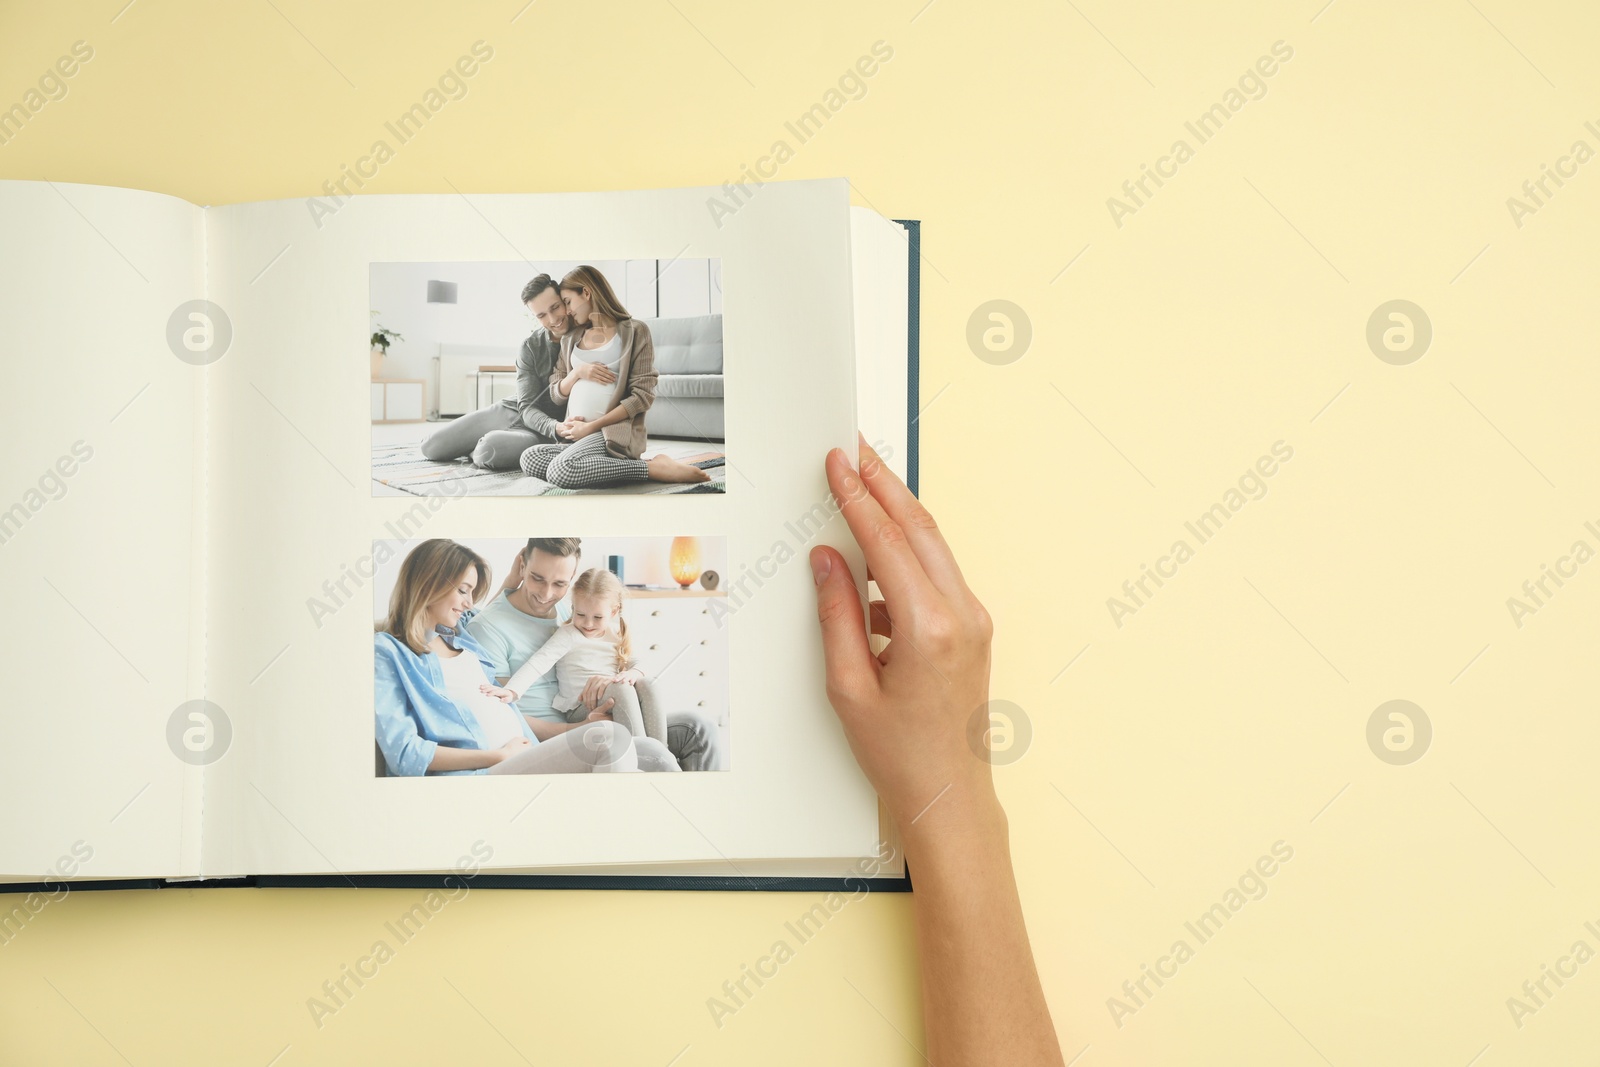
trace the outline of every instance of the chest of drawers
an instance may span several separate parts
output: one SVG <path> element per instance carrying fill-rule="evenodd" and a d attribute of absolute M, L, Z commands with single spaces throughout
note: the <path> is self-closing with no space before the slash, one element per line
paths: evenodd
<path fill-rule="evenodd" d="M 630 590 L 623 614 L 627 621 L 634 659 L 653 685 L 664 709 L 696 708 L 711 715 L 721 725 L 728 724 L 728 630 L 718 626 L 710 607 L 714 598 L 726 595 L 701 591 L 678 591 Z"/>

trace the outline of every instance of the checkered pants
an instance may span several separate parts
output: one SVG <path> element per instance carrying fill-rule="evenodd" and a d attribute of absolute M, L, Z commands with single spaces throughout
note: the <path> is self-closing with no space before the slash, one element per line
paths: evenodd
<path fill-rule="evenodd" d="M 519 464 L 525 474 L 544 480 L 559 488 L 568 489 L 593 489 L 649 480 L 647 461 L 640 459 L 622 459 L 608 454 L 604 433 L 594 432 L 573 443 L 532 445 L 521 453 Z"/>

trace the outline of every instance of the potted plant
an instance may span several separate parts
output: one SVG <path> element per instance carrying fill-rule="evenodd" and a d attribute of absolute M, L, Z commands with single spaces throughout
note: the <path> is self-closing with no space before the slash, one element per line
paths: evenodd
<path fill-rule="evenodd" d="M 382 362 L 387 353 L 389 345 L 395 340 L 405 340 L 400 333 L 377 324 L 370 338 L 371 350 L 371 375 L 373 379 L 381 378 L 382 368 Z M 375 310 L 372 314 L 376 315 Z"/>

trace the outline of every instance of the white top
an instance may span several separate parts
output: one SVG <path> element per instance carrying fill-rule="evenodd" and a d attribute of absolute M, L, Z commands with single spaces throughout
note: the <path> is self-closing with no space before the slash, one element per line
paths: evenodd
<path fill-rule="evenodd" d="M 589 421 L 596 420 L 610 409 L 610 401 L 618 383 L 603 384 L 582 377 L 574 385 L 567 401 L 566 418 L 581 416 Z M 614 373 L 618 373 L 621 359 L 620 335 L 614 332 L 610 340 L 596 349 L 586 350 L 574 345 L 570 355 L 573 367 L 580 363 L 596 363 L 604 365 Z"/>
<path fill-rule="evenodd" d="M 516 707 L 481 691 L 480 687 L 488 681 L 480 658 L 472 651 L 464 650 L 452 658 L 440 657 L 440 666 L 445 684 L 446 695 L 457 704 L 473 713 L 485 738 L 485 748 L 498 748 L 510 741 L 525 736 Z"/>
<path fill-rule="evenodd" d="M 592 676 L 617 674 L 617 657 L 616 638 L 610 634 L 597 638 L 586 637 L 569 622 L 562 624 L 542 647 L 511 676 L 504 686 L 520 694 L 554 665 L 556 669 L 558 692 L 552 702 L 554 708 L 563 712 L 578 707 L 585 684 Z"/>

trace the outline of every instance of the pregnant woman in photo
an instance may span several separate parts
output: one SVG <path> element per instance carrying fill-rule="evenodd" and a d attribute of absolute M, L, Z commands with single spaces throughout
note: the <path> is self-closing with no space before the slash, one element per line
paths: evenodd
<path fill-rule="evenodd" d="M 655 398 L 657 380 L 650 331 L 644 323 L 630 317 L 602 273 L 591 266 L 580 266 L 563 277 L 559 288 L 573 328 L 561 339 L 561 352 L 550 380 L 551 400 L 566 405 L 566 419 L 556 426 L 557 436 L 571 443 L 530 445 L 520 456 L 521 470 L 564 489 L 595 489 L 647 481 L 690 483 L 710 480 L 705 470 L 664 455 L 640 458 L 647 444 L 646 413 Z"/>
<path fill-rule="evenodd" d="M 628 729 L 597 712 L 571 728 L 549 723 L 550 734 L 541 740 L 516 708 L 482 691 L 495 680 L 483 648 L 459 626 L 462 617 L 489 591 L 490 573 L 487 562 L 471 549 L 444 538 L 421 542 L 403 561 L 386 618 L 377 628 L 375 639 L 376 737 L 390 775 L 402 776 L 481 773 L 506 774 L 640 771 L 639 755 Z"/>

